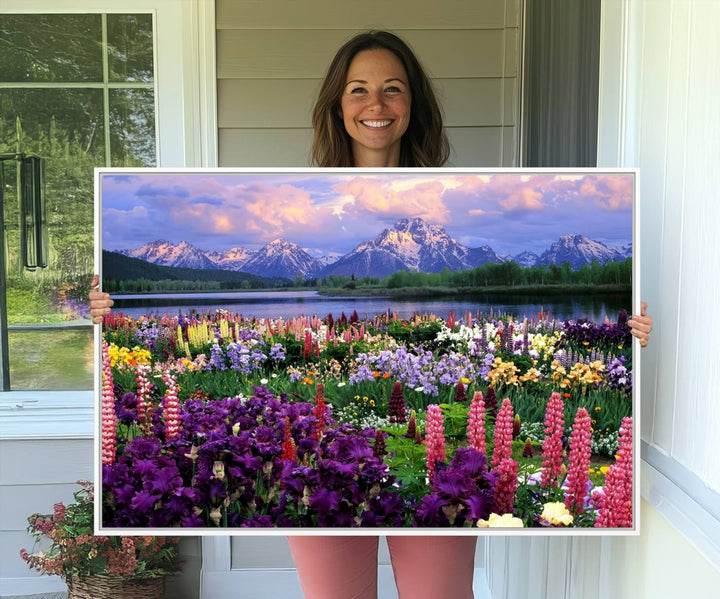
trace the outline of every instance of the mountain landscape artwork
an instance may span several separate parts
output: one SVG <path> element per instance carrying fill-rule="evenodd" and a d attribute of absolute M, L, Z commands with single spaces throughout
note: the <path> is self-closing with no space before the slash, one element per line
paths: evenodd
<path fill-rule="evenodd" d="M 104 320 L 98 359 L 100 373 L 98 478 L 103 480 L 99 528 L 166 531 L 180 527 L 231 534 L 258 527 L 299 534 L 325 527 L 349 529 L 367 527 L 414 532 L 426 529 L 509 528 L 516 534 L 539 527 L 547 534 L 572 526 L 587 535 L 636 531 L 637 459 L 634 422 L 633 341 L 627 321 L 633 310 L 635 273 L 633 261 L 637 174 L 635 170 L 337 169 L 271 170 L 219 169 L 212 170 L 100 169 L 96 172 L 102 287 L 116 303 Z"/>
<path fill-rule="evenodd" d="M 438 175 L 433 179 L 404 174 L 362 176 L 351 174 L 313 175 L 185 175 L 107 176 L 103 181 L 103 250 L 167 267 L 243 272 L 257 276 L 293 279 L 335 276 L 384 278 L 398 271 L 429 272 L 470 270 L 484 264 L 513 261 L 523 267 L 568 263 L 573 270 L 596 262 L 622 261 L 631 256 L 632 177 L 615 174 L 558 175 Z"/>

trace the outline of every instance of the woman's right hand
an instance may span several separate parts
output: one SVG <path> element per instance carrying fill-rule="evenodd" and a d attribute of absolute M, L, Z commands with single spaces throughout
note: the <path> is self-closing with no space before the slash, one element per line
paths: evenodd
<path fill-rule="evenodd" d="M 105 315 L 110 313 L 110 309 L 114 302 L 112 300 L 109 294 L 98 290 L 99 282 L 99 277 L 96 273 L 93 278 L 91 285 L 92 289 L 89 293 L 90 315 L 94 324 L 102 324 L 104 315 Z"/>

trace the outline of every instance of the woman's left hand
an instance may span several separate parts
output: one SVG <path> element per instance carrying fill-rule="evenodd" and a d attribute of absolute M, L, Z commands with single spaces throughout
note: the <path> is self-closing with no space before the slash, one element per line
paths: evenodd
<path fill-rule="evenodd" d="M 626 322 L 631 329 L 631 334 L 639 339 L 640 345 L 642 347 L 646 347 L 648 343 L 653 321 L 652 317 L 646 314 L 647 305 L 646 302 L 641 302 L 641 315 L 634 315 Z"/>

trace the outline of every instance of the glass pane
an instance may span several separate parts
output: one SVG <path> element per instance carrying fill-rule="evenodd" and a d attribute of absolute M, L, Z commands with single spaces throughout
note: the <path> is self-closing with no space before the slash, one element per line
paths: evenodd
<path fill-rule="evenodd" d="M 107 15 L 109 80 L 113 82 L 153 82 L 153 44 L 152 15 L 148 14 L 132 15 L 120 15 L 111 14 Z"/>
<path fill-rule="evenodd" d="M 72 390 L 91 389 L 93 385 L 93 329 L 89 327 L 83 330 L 50 329 L 43 331 L 10 331 L 9 337 L 10 369 L 10 378 L 13 390 Z"/>
<path fill-rule="evenodd" d="M 9 82 L 103 82 L 102 72 L 101 16 L 96 14 L 56 14 L 52 15 L 24 14 L 15 15 L 3 14 L 0 19 L 0 81 Z"/>
<path fill-rule="evenodd" d="M 92 387 L 92 330 L 88 316 L 87 294 L 93 270 L 94 240 L 93 167 L 106 165 L 106 145 L 110 146 L 115 165 L 152 166 L 156 163 L 154 90 L 110 90 L 110 117 L 112 134 L 105 129 L 104 93 L 103 89 L 3 89 L 0 95 L 0 153 L 20 151 L 45 159 L 45 194 L 49 256 L 49 266 L 31 271 L 22 267 L 20 247 L 20 222 L 15 160 L 2 163 L 4 178 L 2 207 L 5 224 L 2 241 L 6 248 L 6 284 L 10 333 L 10 381 L 12 389 L 88 389 Z M 0 22 L 0 81 L 25 82 L 102 82 L 102 16 L 97 15 L 1 15 Z M 114 77 L 129 81 L 153 81 L 152 20 L 150 16 L 108 15 L 109 36 L 113 39 L 110 54 Z"/>
<path fill-rule="evenodd" d="M 23 269 L 20 260 L 20 237 L 14 161 L 6 162 L 5 214 L 7 258 L 7 273 L 10 280 L 29 281 L 46 289 L 51 284 L 79 284 L 78 277 L 92 271 L 93 243 L 93 167 L 104 164 L 104 148 L 103 103 L 101 90 L 58 89 L 6 90 L 0 98 L 0 152 L 16 151 L 18 137 L 16 124 L 19 117 L 20 127 L 20 150 L 45 158 L 45 193 L 50 253 L 50 267 L 31 273 Z M 11 311 L 8 318 L 15 322 L 48 322 L 48 320 L 24 320 Z"/>
<path fill-rule="evenodd" d="M 47 228 L 49 247 L 49 263 L 47 268 L 30 271 L 23 267 L 21 260 L 15 161 L 5 161 L 4 166 L 5 180 L 3 205 L 5 225 L 8 317 L 10 328 L 10 381 L 13 389 L 70 389 L 91 388 L 92 382 L 85 371 L 85 340 L 91 339 L 91 328 L 87 319 L 87 293 L 93 269 L 93 167 L 104 163 L 104 135 L 102 90 L 60 89 L 13 89 L 4 91 L 0 99 L 0 152 L 15 151 L 18 135 L 15 122 L 20 119 L 20 148 L 25 152 L 41 156 L 45 162 L 45 199 L 47 206 Z M 49 326 L 62 327 L 35 332 L 13 330 L 18 325 Z M 64 329 L 67 323 L 87 321 L 87 330 L 69 331 Z"/>
<path fill-rule="evenodd" d="M 91 157 L 95 164 L 102 165 L 104 161 L 104 126 L 102 89 L 56 89 L 4 89 L 0 95 L 0 152 L 15 151 L 17 139 L 16 119 L 20 118 L 20 126 L 22 130 L 21 150 L 35 153 L 46 158 L 52 153 L 63 156 L 65 151 L 76 151 Z"/>
<path fill-rule="evenodd" d="M 111 166 L 116 167 L 150 167 L 156 165 L 156 148 L 154 102 L 154 92 L 150 89 L 132 89 L 130 90 L 110 90 L 110 118 Z"/>

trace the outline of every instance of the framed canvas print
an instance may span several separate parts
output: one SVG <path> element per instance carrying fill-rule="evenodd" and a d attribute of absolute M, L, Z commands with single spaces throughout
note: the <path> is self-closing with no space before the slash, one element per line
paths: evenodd
<path fill-rule="evenodd" d="M 216 534 L 636 534 L 638 497 L 637 433 L 639 398 L 632 382 L 640 367 L 626 319 L 638 311 L 637 232 L 638 174 L 636 170 L 326 169 L 96 169 L 97 261 L 102 287 L 116 302 L 97 335 L 96 409 L 97 529 L 103 533 Z"/>

